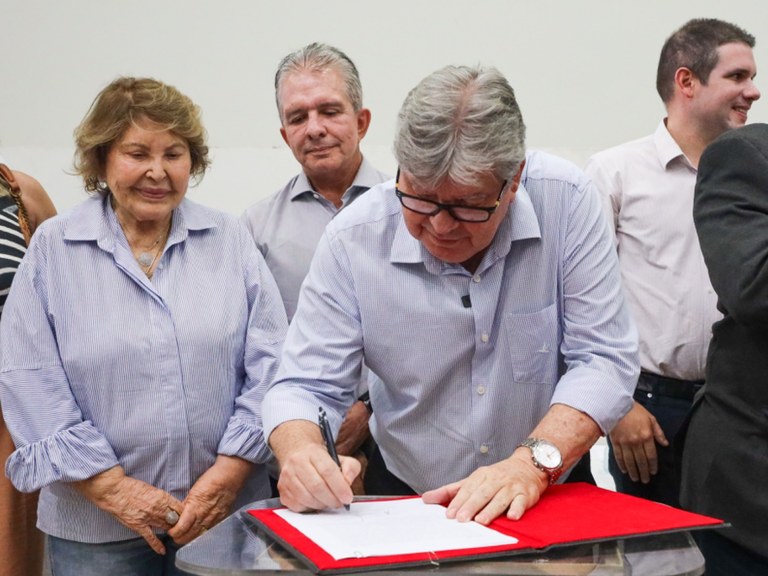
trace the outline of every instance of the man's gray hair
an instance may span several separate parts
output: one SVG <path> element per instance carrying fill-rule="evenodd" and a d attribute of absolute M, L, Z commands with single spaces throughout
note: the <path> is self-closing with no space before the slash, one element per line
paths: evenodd
<path fill-rule="evenodd" d="M 279 64 L 275 77 L 275 94 L 278 111 L 282 117 L 282 112 L 279 95 L 281 82 L 285 74 L 294 72 L 303 71 L 321 72 L 328 68 L 334 68 L 340 72 L 345 82 L 347 95 L 355 112 L 359 112 L 363 106 L 362 86 L 357 68 L 350 58 L 342 51 L 330 45 L 314 42 L 287 55 Z"/>
<path fill-rule="evenodd" d="M 448 66 L 429 75 L 410 91 L 399 112 L 394 145 L 394 154 L 402 170 L 408 173 L 418 184 L 427 188 L 434 188 L 447 178 L 456 184 L 467 185 L 475 184 L 477 174 L 492 172 L 500 179 L 509 180 L 514 177 L 525 157 L 525 126 L 512 88 L 502 74 L 495 68 Z"/>

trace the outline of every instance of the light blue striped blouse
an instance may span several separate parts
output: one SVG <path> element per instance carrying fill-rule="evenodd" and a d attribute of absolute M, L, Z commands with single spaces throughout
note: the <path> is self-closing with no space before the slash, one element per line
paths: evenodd
<path fill-rule="evenodd" d="M 4 417 L 18 448 L 6 463 L 6 472 L 16 487 L 25 492 L 41 488 L 38 525 L 45 533 L 81 542 L 105 542 L 137 537 L 112 516 L 97 509 L 66 483 L 87 478 L 121 463 L 128 474 L 183 499 L 196 479 L 212 465 L 217 454 L 235 455 L 250 461 L 263 461 L 269 454 L 262 435 L 261 404 L 265 388 L 273 378 L 287 322 L 277 286 L 246 230 L 237 219 L 185 200 L 174 212 L 171 233 L 151 282 L 135 261 L 108 201 L 94 197 L 40 226 L 16 276 L 1 320 L 0 335 L 3 345 L 0 387 Z M 240 503 L 269 495 L 265 467 L 258 466 L 240 495 Z"/>
<path fill-rule="evenodd" d="M 606 432 L 629 410 L 638 371 L 637 334 L 624 303 L 616 254 L 597 194 L 584 174 L 570 163 L 544 153 L 530 153 L 517 195 L 476 273 L 436 260 L 408 233 L 392 181 L 375 187 L 338 215 L 325 230 L 301 293 L 297 312 L 290 326 L 278 374 L 264 401 L 265 435 L 290 418 L 316 421 L 318 406 L 323 404 L 337 427 L 346 408 L 353 401 L 355 381 L 362 359 L 381 379 L 369 383 L 373 409 L 372 430 L 390 470 L 419 492 L 464 478 L 477 468 L 507 458 L 556 402 L 586 412 Z M 464 307 L 462 296 L 470 296 L 471 308 Z"/>

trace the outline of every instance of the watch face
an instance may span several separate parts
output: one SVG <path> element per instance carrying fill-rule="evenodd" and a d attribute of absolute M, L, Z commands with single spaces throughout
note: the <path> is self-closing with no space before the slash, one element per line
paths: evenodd
<path fill-rule="evenodd" d="M 562 463 L 562 457 L 558 449 L 551 443 L 542 441 L 537 443 L 533 450 L 533 454 L 537 462 L 544 467 L 550 469 L 558 468 Z"/>

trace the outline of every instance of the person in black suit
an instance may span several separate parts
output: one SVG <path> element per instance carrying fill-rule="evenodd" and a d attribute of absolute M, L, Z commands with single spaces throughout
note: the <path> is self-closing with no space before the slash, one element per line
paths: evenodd
<path fill-rule="evenodd" d="M 707 148 L 700 161 L 693 212 L 701 247 L 724 319 L 714 324 L 707 364 L 706 384 L 694 404 L 683 453 L 681 502 L 685 508 L 727 520 L 733 526 L 729 529 L 703 532 L 696 537 L 706 560 L 707 576 L 768 574 L 768 378 L 768 124 L 755 124 L 724 133 Z"/>

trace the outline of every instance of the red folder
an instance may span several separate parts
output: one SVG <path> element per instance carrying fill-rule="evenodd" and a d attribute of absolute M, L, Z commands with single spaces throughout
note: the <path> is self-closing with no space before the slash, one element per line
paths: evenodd
<path fill-rule="evenodd" d="M 502 517 L 491 523 L 489 527 L 519 540 L 514 544 L 473 549 L 433 551 L 412 554 L 341 559 L 336 560 L 301 532 L 275 513 L 275 509 L 248 509 L 245 517 L 263 529 L 301 560 L 315 573 L 330 574 L 392 568 L 457 560 L 476 560 L 482 558 L 543 551 L 553 547 L 711 527 L 725 526 L 723 521 L 639 498 L 603 489 L 584 483 L 570 483 L 550 487 L 536 506 L 526 512 L 522 519 L 515 521 Z"/>

